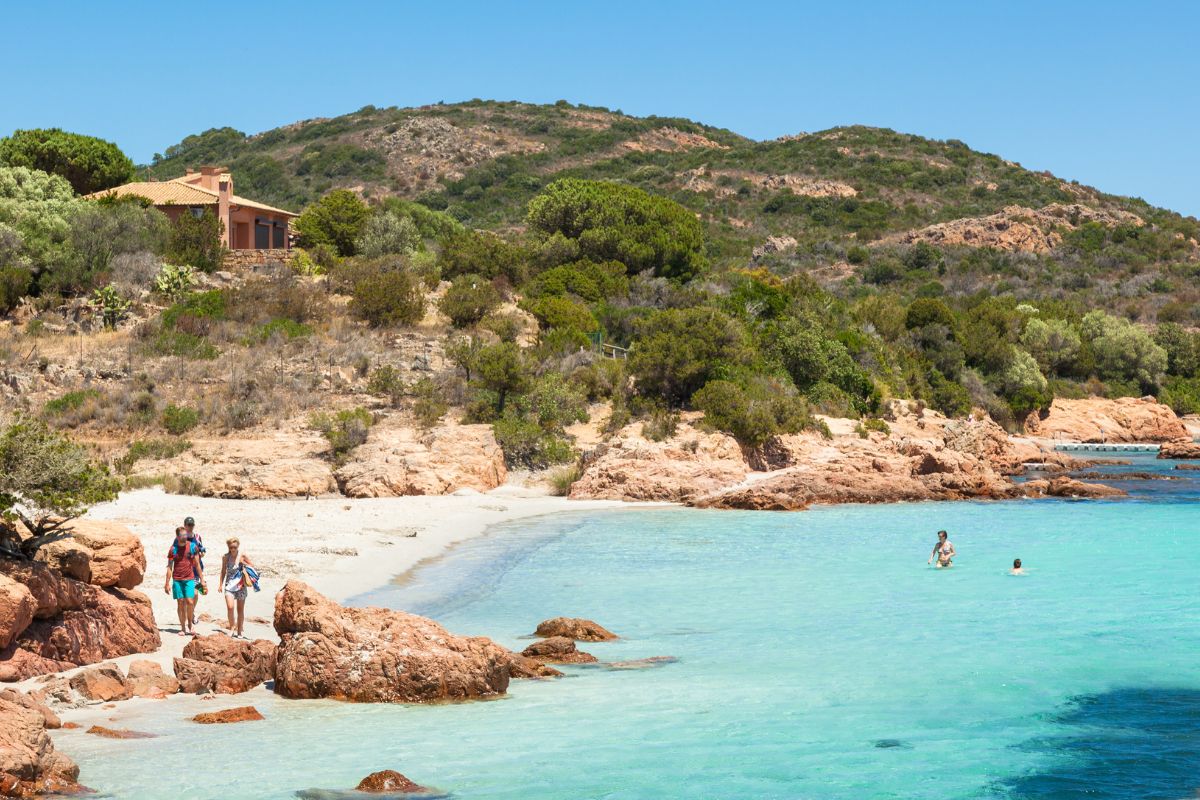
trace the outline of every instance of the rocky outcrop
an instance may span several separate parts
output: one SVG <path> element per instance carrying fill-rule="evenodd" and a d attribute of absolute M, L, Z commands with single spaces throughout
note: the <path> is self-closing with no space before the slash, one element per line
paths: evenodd
<path fill-rule="evenodd" d="M 403 612 L 377 608 L 343 608 L 299 581 L 289 581 L 277 597 L 274 618 L 275 629 L 281 637 L 275 672 L 275 691 L 288 698 L 331 698 L 359 702 L 423 702 L 486 697 L 505 693 L 509 680 L 509 652 L 485 637 L 456 637 L 431 620 Z"/>
<path fill-rule="evenodd" d="M 179 692 L 180 688 L 180 682 L 172 676 L 165 674 L 160 665 L 155 662 L 146 660 L 138 660 L 131 663 L 127 673 L 126 680 L 134 696 L 146 698 L 160 699 Z"/>
<path fill-rule="evenodd" d="M 1089 498 L 1095 499 L 1127 496 L 1127 492 L 1118 488 L 1102 484 L 1087 483 L 1065 476 L 1059 476 L 1047 480 L 1041 479 L 1028 481 L 1020 486 L 1025 496 L 1036 497 Z"/>
<path fill-rule="evenodd" d="M 33 540 L 30 545 L 37 548 L 35 558 L 65 575 L 97 586 L 133 589 L 142 583 L 146 566 L 146 560 L 140 539 L 120 523 L 82 519 L 71 520 L 63 529 Z"/>
<path fill-rule="evenodd" d="M 32 797 L 57 793 L 64 794 L 76 794 L 83 790 L 77 783 L 79 771 L 73 761 L 64 754 L 57 752 L 48 733 L 48 719 L 58 720 L 49 710 L 25 696 L 18 697 L 17 693 L 3 692 L 0 696 L 0 797 Z"/>
<path fill-rule="evenodd" d="M 352 452 L 348 462 L 336 471 L 335 477 L 342 492 L 351 497 L 388 497 L 418 495 L 444 495 L 466 487 L 484 493 L 502 484 L 507 476 L 503 453 L 496 441 L 491 425 L 451 425 L 424 432 L 385 423 L 372 427 L 366 443 Z"/>
<path fill-rule="evenodd" d="M 51 619 L 69 610 L 77 610 L 83 607 L 94 591 L 85 583 L 72 578 L 64 577 L 62 573 L 39 561 L 22 561 L 0 557 L 0 573 L 25 586 L 35 599 L 34 619 L 40 620 Z"/>
<path fill-rule="evenodd" d="M 108 659 L 133 653 L 153 652 L 161 643 L 149 599 L 139 592 L 117 588 L 101 589 L 89 586 L 84 589 L 81 606 L 49 619 L 35 620 L 6 648 L 0 651 L 0 681 L 15 681 L 41 674 L 97 663 Z"/>
<path fill-rule="evenodd" d="M 1167 442 L 1162 444 L 1156 456 L 1160 459 L 1200 459 L 1200 442 L 1190 441 L 1179 441 L 1175 442 Z"/>
<path fill-rule="evenodd" d="M 415 783 L 402 774 L 393 770 L 383 770 L 372 774 L 362 779 L 356 787 L 356 791 L 372 794 L 428 794 L 433 790 Z"/>
<path fill-rule="evenodd" d="M 82 670 L 70 678 L 70 687 L 86 700 L 106 702 L 129 699 L 134 695 L 133 688 L 118 669 L 111 665 L 103 665 Z"/>
<path fill-rule="evenodd" d="M 642 423 L 634 423 L 622 429 L 611 444 L 601 446 L 598 453 L 586 464 L 580 477 L 571 487 L 570 497 L 577 499 L 599 499 L 685 502 L 743 480 L 748 474 L 748 465 L 737 442 L 726 434 L 701 431 L 693 425 L 702 415 L 688 413 L 680 423 L 672 437 L 662 442 L 651 441 L 643 435 Z"/>
<path fill-rule="evenodd" d="M 593 655 L 577 650 L 574 640 L 557 635 L 534 643 L 525 648 L 521 655 L 525 657 L 548 663 L 594 663 L 598 660 Z"/>
<path fill-rule="evenodd" d="M 7 647 L 18 635 L 24 631 L 33 620 L 38 604 L 29 588 L 4 574 L 0 574 L 0 648 Z"/>
<path fill-rule="evenodd" d="M 550 637 L 561 636 L 577 641 L 595 642 L 617 640 L 618 636 L 592 620 L 577 618 L 556 617 L 542 622 L 536 628 L 535 635 L 541 637 Z"/>
<path fill-rule="evenodd" d="M 1008 206 L 993 215 L 957 219 L 890 237 L 885 242 L 913 243 L 924 242 L 940 246 L 961 245 L 973 247 L 987 247 L 1012 252 L 1047 253 L 1062 242 L 1062 230 L 1073 230 L 1086 222 L 1098 222 L 1108 227 L 1123 225 L 1141 226 L 1145 223 L 1141 218 L 1129 212 L 1100 210 L 1079 204 L 1053 204 L 1039 209 L 1016 206 Z"/>
<path fill-rule="evenodd" d="M 1054 399 L 1045 418 L 1032 413 L 1025 423 L 1026 432 L 1035 436 L 1089 443 L 1159 443 L 1190 439 L 1186 428 L 1170 407 L 1157 402 L 1153 397 L 1108 399 L 1094 397 L 1085 399 Z"/>
<path fill-rule="evenodd" d="M 183 650 L 182 657 L 174 659 L 173 666 L 181 691 L 189 693 L 210 692 L 222 694 L 235 694 L 245 692 L 271 679 L 275 670 L 276 645 L 268 640 L 253 640 L 236 639 L 220 634 L 194 638 Z"/>
<path fill-rule="evenodd" d="M 238 499 L 257 499 L 317 496 L 337 491 L 331 467 L 326 458 L 328 445 L 320 435 L 302 427 L 293 426 L 282 430 L 255 431 L 255 438 L 223 438 L 216 440 L 193 440 L 193 447 L 181 455 L 168 461 L 143 461 L 138 463 L 135 475 L 174 474 L 194 482 L 202 496 Z"/>
<path fill-rule="evenodd" d="M 226 724 L 249 721 L 257 721 L 265 719 L 253 706 L 245 706 L 214 712 L 198 714 L 191 720 L 200 724 Z"/>

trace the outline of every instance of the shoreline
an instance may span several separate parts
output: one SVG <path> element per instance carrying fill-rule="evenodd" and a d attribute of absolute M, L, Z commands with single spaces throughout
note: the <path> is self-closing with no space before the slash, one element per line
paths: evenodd
<path fill-rule="evenodd" d="M 133 661 L 148 660 L 159 664 L 168 675 L 191 637 L 179 636 L 175 602 L 163 590 L 167 552 L 176 526 L 187 516 L 194 516 L 208 552 L 203 563 L 210 592 L 197 602 L 197 630 L 202 636 L 225 631 L 225 601 L 217 586 L 221 557 L 231 536 L 239 537 L 243 552 L 260 567 L 262 592 L 251 592 L 246 603 L 245 636 L 277 640 L 272 621 L 275 593 L 290 579 L 302 580 L 337 603 L 383 588 L 420 565 L 444 555 L 455 545 L 483 535 L 494 526 L 564 512 L 667 506 L 672 504 L 597 500 L 574 500 L 531 493 L 510 484 L 485 494 L 470 492 L 452 495 L 354 499 L 337 496 L 308 499 L 240 500 L 166 494 L 159 487 L 122 493 L 117 500 L 94 507 L 84 518 L 124 523 L 142 542 L 147 562 L 145 579 L 138 590 L 149 596 L 163 643 L 155 652 L 129 655 L 103 661 L 126 670 Z M 64 722 L 94 716 L 86 712 L 101 705 L 59 710 Z M 40 676 L 7 686 L 25 691 L 38 687 Z M 137 697 L 105 713 L 105 717 L 136 701 Z M 69 677 L 87 666 L 53 674 Z"/>

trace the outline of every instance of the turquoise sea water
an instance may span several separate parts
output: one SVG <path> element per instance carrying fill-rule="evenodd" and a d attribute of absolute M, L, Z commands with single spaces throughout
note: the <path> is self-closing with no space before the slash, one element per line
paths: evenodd
<path fill-rule="evenodd" d="M 497 528 L 400 582 L 356 600 L 429 614 L 457 633 L 484 634 L 518 650 L 539 620 L 558 615 L 591 617 L 624 636 L 619 642 L 580 645 L 606 662 L 669 654 L 680 661 L 636 672 L 572 666 L 561 681 L 515 681 L 504 700 L 429 707 L 278 701 L 259 691 L 251 699 L 268 721 L 223 728 L 185 722 L 202 704 L 193 699 L 158 703 L 121 723 L 162 735 L 155 740 L 109 741 L 63 731 L 58 744 L 81 763 L 83 782 L 118 798 L 288 798 L 300 790 L 349 788 L 368 772 L 389 767 L 459 798 L 1158 798 L 1194 797 L 1200 784 L 1200 487 L 1191 474 L 1186 481 L 1137 482 L 1135 499 L 1107 502 L 1031 501 L 824 507 L 801 513 L 714 512 L 672 509 L 561 515 Z M 953 570 L 925 567 L 937 528 L 948 528 L 960 554 Z M 1013 557 L 1023 558 L 1029 575 L 1007 575 Z M 242 704 L 240 697 L 205 702 L 203 710 Z"/>

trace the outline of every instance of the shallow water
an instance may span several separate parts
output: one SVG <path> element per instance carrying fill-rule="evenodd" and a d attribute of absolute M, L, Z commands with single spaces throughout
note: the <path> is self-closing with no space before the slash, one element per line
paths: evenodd
<path fill-rule="evenodd" d="M 456 633 L 485 634 L 519 650 L 538 620 L 555 615 L 590 616 L 624 636 L 620 642 L 580 645 L 605 661 L 671 654 L 679 662 L 636 672 L 577 667 L 558 682 L 515 682 L 502 700 L 433 707 L 368 706 L 252 698 L 268 721 L 216 729 L 184 721 L 199 700 L 159 702 L 120 723 L 161 734 L 156 740 L 110 741 L 63 731 L 57 741 L 81 763 L 83 782 L 119 798 L 193 797 L 286 798 L 305 788 L 349 788 L 370 771 L 391 767 L 457 798 L 1179 798 L 1194 796 L 1200 781 L 1200 624 L 1197 477 L 1182 481 L 1147 481 L 1136 499 L 1111 502 L 1034 501 L 825 507 L 801 513 L 713 512 L 677 509 L 565 515 L 505 526 L 420 569 L 412 578 L 357 599 L 432 615 Z M 938 527 L 948 528 L 960 554 L 953 570 L 925 567 Z M 1007 575 L 1013 557 L 1024 559 L 1029 575 Z M 203 704 L 221 708 L 241 704 L 237 697 Z M 1129 469 L 1170 468 L 1141 459 Z M 190 769 L 162 769 L 183 757 Z"/>

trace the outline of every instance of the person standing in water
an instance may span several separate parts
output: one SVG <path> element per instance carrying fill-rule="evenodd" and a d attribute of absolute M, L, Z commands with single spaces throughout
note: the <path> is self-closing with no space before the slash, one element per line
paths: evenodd
<path fill-rule="evenodd" d="M 1018 558 L 1013 561 L 1013 566 L 1010 572 L 1011 575 L 1025 575 L 1022 565 L 1022 560 Z"/>
<path fill-rule="evenodd" d="M 927 561 L 927 564 L 932 563 L 936 557 L 937 563 L 936 568 L 947 568 L 953 566 L 952 560 L 956 555 L 956 551 L 953 544 L 948 540 L 948 534 L 944 529 L 937 533 L 938 541 L 934 547 L 930 557 Z"/>
<path fill-rule="evenodd" d="M 222 569 L 219 583 L 223 588 L 228 614 L 228 626 L 234 638 L 244 638 L 244 608 L 247 595 L 247 585 L 249 581 L 244 579 L 244 567 L 253 567 L 251 560 L 240 552 L 240 541 L 236 538 L 229 538 L 227 542 L 227 552 L 222 558 Z"/>

